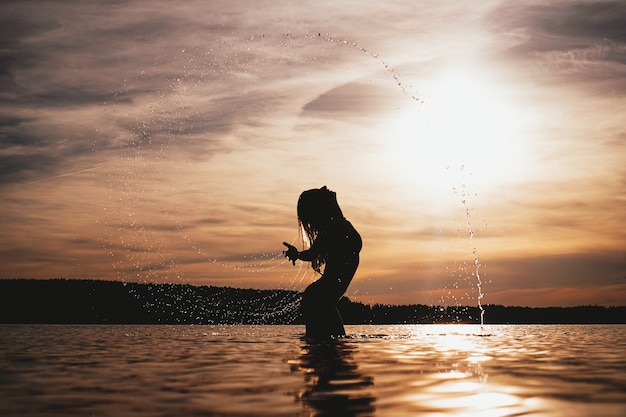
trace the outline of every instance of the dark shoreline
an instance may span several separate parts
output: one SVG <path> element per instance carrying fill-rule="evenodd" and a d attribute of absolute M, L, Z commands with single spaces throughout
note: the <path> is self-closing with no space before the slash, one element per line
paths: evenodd
<path fill-rule="evenodd" d="M 151 284 L 114 281 L 61 279 L 0 279 L 0 324 L 39 324 L 302 324 L 298 309 L 300 292 L 285 290 L 262 290 L 180 284 Z M 457 306 L 447 307 L 423 305 L 367 305 L 351 301 L 345 297 L 340 301 L 339 308 L 345 324 L 393 324 L 480 323 L 480 309 L 476 306 Z M 553 307 L 538 308 L 494 305 L 485 305 L 484 324 L 626 324 L 626 306 L 607 307 L 599 306 Z"/>

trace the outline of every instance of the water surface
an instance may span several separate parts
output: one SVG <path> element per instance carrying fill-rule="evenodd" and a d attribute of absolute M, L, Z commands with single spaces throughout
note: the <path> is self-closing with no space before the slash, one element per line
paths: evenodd
<path fill-rule="evenodd" d="M 528 325 L 475 326 L 471 325 L 347 326 L 350 337 L 319 343 L 304 339 L 302 326 L 212 326 L 0 325 L 0 414 L 20 416 L 403 416 L 626 416 L 626 325 Z"/>

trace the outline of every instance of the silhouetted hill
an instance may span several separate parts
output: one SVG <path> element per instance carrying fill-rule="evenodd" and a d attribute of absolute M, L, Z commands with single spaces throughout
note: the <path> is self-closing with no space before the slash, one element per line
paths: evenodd
<path fill-rule="evenodd" d="M 248 323 L 265 324 L 280 324 L 293 322 L 300 293 L 292 291 L 259 290 L 177 284 L 160 284 L 126 283 L 114 281 L 78 280 L 53 279 L 49 280 L 0 280 L 0 323 L 128 323 L 147 324 L 151 323 L 240 324 Z"/>
<path fill-rule="evenodd" d="M 51 279 L 53 280 L 0 279 L 0 323 L 33 323 L 94 324 L 99 323 L 134 324 L 302 324 L 299 312 L 300 292 L 285 290 L 261 290 L 179 284 L 150 284 L 113 281 Z M 447 307 L 420 305 L 367 305 L 351 301 L 345 297 L 339 302 L 339 309 L 346 324 L 408 324 L 431 323 L 477 323 L 481 320 L 478 307 L 459 306 Z M 496 305 L 486 305 L 484 318 L 486 324 L 507 323 L 519 324 L 524 323 L 542 324 L 557 323 L 569 324 L 588 323 L 626 323 L 626 307 L 611 307 L 589 306 L 562 308 L 507 307 Z"/>

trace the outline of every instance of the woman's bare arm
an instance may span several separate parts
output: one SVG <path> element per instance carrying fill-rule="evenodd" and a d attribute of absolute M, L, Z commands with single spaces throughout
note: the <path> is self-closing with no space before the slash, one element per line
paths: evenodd
<path fill-rule="evenodd" d="M 284 252 L 285 256 L 295 264 L 295 260 L 299 259 L 308 262 L 310 262 L 314 260 L 320 252 L 320 238 L 318 235 L 318 238 L 310 248 L 306 250 L 302 251 L 298 251 L 296 247 L 285 242 L 282 243 L 288 248 Z"/>

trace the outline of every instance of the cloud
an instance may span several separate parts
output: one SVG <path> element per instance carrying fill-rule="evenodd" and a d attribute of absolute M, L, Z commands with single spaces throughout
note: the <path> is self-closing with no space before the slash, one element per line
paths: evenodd
<path fill-rule="evenodd" d="M 587 287 L 583 288 L 571 287 L 553 287 L 549 286 L 540 288 L 525 289 L 511 288 L 497 290 L 487 293 L 482 303 L 492 303 L 506 305 L 541 307 L 594 305 L 613 306 L 622 306 L 626 297 L 626 284 L 616 284 L 614 285 L 599 285 L 595 287 Z"/>
<path fill-rule="evenodd" d="M 513 35 L 518 34 L 526 40 L 518 49 L 526 52 L 562 49 L 570 49 L 596 43 L 600 41 L 607 41 L 619 43 L 626 42 L 626 30 L 623 23 L 626 19 L 626 5 L 620 1 L 581 1 L 577 2 L 565 1 L 549 2 L 545 4 L 531 4 L 527 2 L 520 2 L 510 1 L 500 5 L 487 15 L 486 19 L 493 28 L 500 31 L 502 35 L 508 34 Z"/>
<path fill-rule="evenodd" d="M 486 294 L 485 303 L 496 303 L 510 305 L 547 306 L 592 304 L 611 305 L 621 305 L 626 295 L 625 274 L 626 261 L 621 251 L 599 251 L 577 252 L 565 254 L 552 254 L 545 252 L 538 255 L 514 254 L 492 254 L 487 251 L 481 252 L 481 265 L 479 269 L 482 292 Z M 478 293 L 476 271 L 470 255 L 464 259 L 458 254 L 457 260 L 434 260 L 425 254 L 419 254 L 413 259 L 406 259 L 392 267 L 378 270 L 371 266 L 356 276 L 351 290 L 365 302 L 371 302 L 372 298 L 395 300 L 389 302 L 418 303 L 475 304 Z M 606 293 L 607 289 L 618 292 Z"/>
<path fill-rule="evenodd" d="M 620 42 L 626 41 L 626 29 L 623 24 L 626 19 L 626 5 L 620 1 L 595 1 L 593 2 L 563 2 L 559 4 L 539 5 L 528 8 L 527 18 L 530 24 L 544 33 L 563 38 L 570 38 L 572 43 L 579 41 L 587 41 L 606 40 Z"/>
<path fill-rule="evenodd" d="M 504 256 L 491 258 L 486 261 L 485 274 L 491 281 L 490 287 L 494 290 L 502 290 L 506 288 L 540 288 L 554 286 L 585 288 L 603 285 L 613 285 L 623 280 L 626 266 L 626 260 L 623 252 L 617 250 L 607 251 L 590 250 L 586 252 L 575 252 L 564 254 L 543 254 L 531 256 L 508 257 Z"/>
<path fill-rule="evenodd" d="M 344 120 L 348 117 L 370 117 L 380 114 L 381 111 L 387 111 L 392 103 L 393 105 L 393 99 L 398 99 L 399 94 L 395 91 L 391 91 L 382 87 L 381 85 L 359 80 L 341 85 L 324 92 L 305 104 L 302 109 L 302 116 L 314 116 L 341 119 Z"/>
<path fill-rule="evenodd" d="M 515 2 L 508 2 L 499 6 L 486 17 L 489 27 L 503 39 L 508 39 L 513 46 L 509 48 L 509 56 L 525 62 L 518 64 L 528 66 L 538 73 L 543 73 L 554 83 L 560 78 L 562 82 L 590 83 L 595 94 L 616 91 L 626 93 L 623 80 L 626 75 L 626 4 L 620 1 L 590 1 L 572 2 L 561 1 L 542 4 L 534 4 Z"/>
<path fill-rule="evenodd" d="M 325 7 L 314 8 L 304 15 L 301 8 L 269 7 L 264 11 L 264 19 L 259 20 L 256 12 L 229 2 L 173 4 L 166 2 L 149 4 L 129 0 L 110 3 L 86 2 L 79 4 L 37 2 L 37 13 L 31 13 L 32 3 L 16 3 L 6 8 L 0 32 L 5 47 L 0 55 L 0 76 L 3 80 L 3 91 L 0 95 L 0 136 L 10 139 L 0 144 L 0 182 L 30 181 L 85 168 L 69 163 L 87 157 L 97 157 L 102 164 L 105 158 L 120 156 L 129 149 L 141 148 L 143 155 L 153 149 L 165 158 L 164 146 L 177 149 L 197 159 L 206 159 L 235 148 L 223 135 L 249 127 L 258 130 L 299 116 L 298 109 L 303 106 L 302 97 L 352 79 L 356 67 L 348 67 L 339 72 L 332 64 L 367 61 L 376 69 L 376 62 L 353 46 L 329 42 L 319 29 L 315 13 L 329 13 Z M 333 14 L 349 16 L 346 25 L 358 22 L 358 14 L 367 14 L 365 6 L 353 16 L 341 7 L 333 7 Z M 297 34 L 280 24 L 302 14 Z M 353 111 L 357 111 L 360 101 L 352 100 Z"/>
<path fill-rule="evenodd" d="M 171 96 L 177 92 L 172 84 L 186 76 L 188 81 L 194 74 L 184 67 L 191 55 L 182 53 L 190 33 L 205 34 L 212 39 L 233 29 L 237 16 L 230 16 L 230 22 L 211 25 L 190 9 L 185 13 L 172 13 L 168 3 L 145 5 L 128 1 L 103 4 L 91 1 L 79 4 L 37 2 L 37 13 L 32 13 L 32 2 L 4 6 L 0 36 L 3 48 L 0 57 L 0 77 L 3 87 L 0 97 L 0 135 L 3 139 L 0 151 L 0 181 L 32 180 L 35 175 L 50 176 L 61 170 L 73 170 L 67 162 L 103 149 L 112 149 L 120 145 L 120 137 L 126 143 L 134 143 L 149 133 L 157 146 L 164 143 L 159 133 L 166 133 L 170 142 L 173 136 L 189 136 L 223 129 L 235 123 L 226 121 L 234 106 L 220 106 L 219 112 L 211 111 L 212 117 L 198 117 L 195 121 L 178 113 L 169 118 L 149 119 L 153 107 L 172 104 Z M 146 121 L 150 121 L 150 130 L 140 131 L 137 126 Z M 102 134 L 94 133 L 100 127 Z"/>

